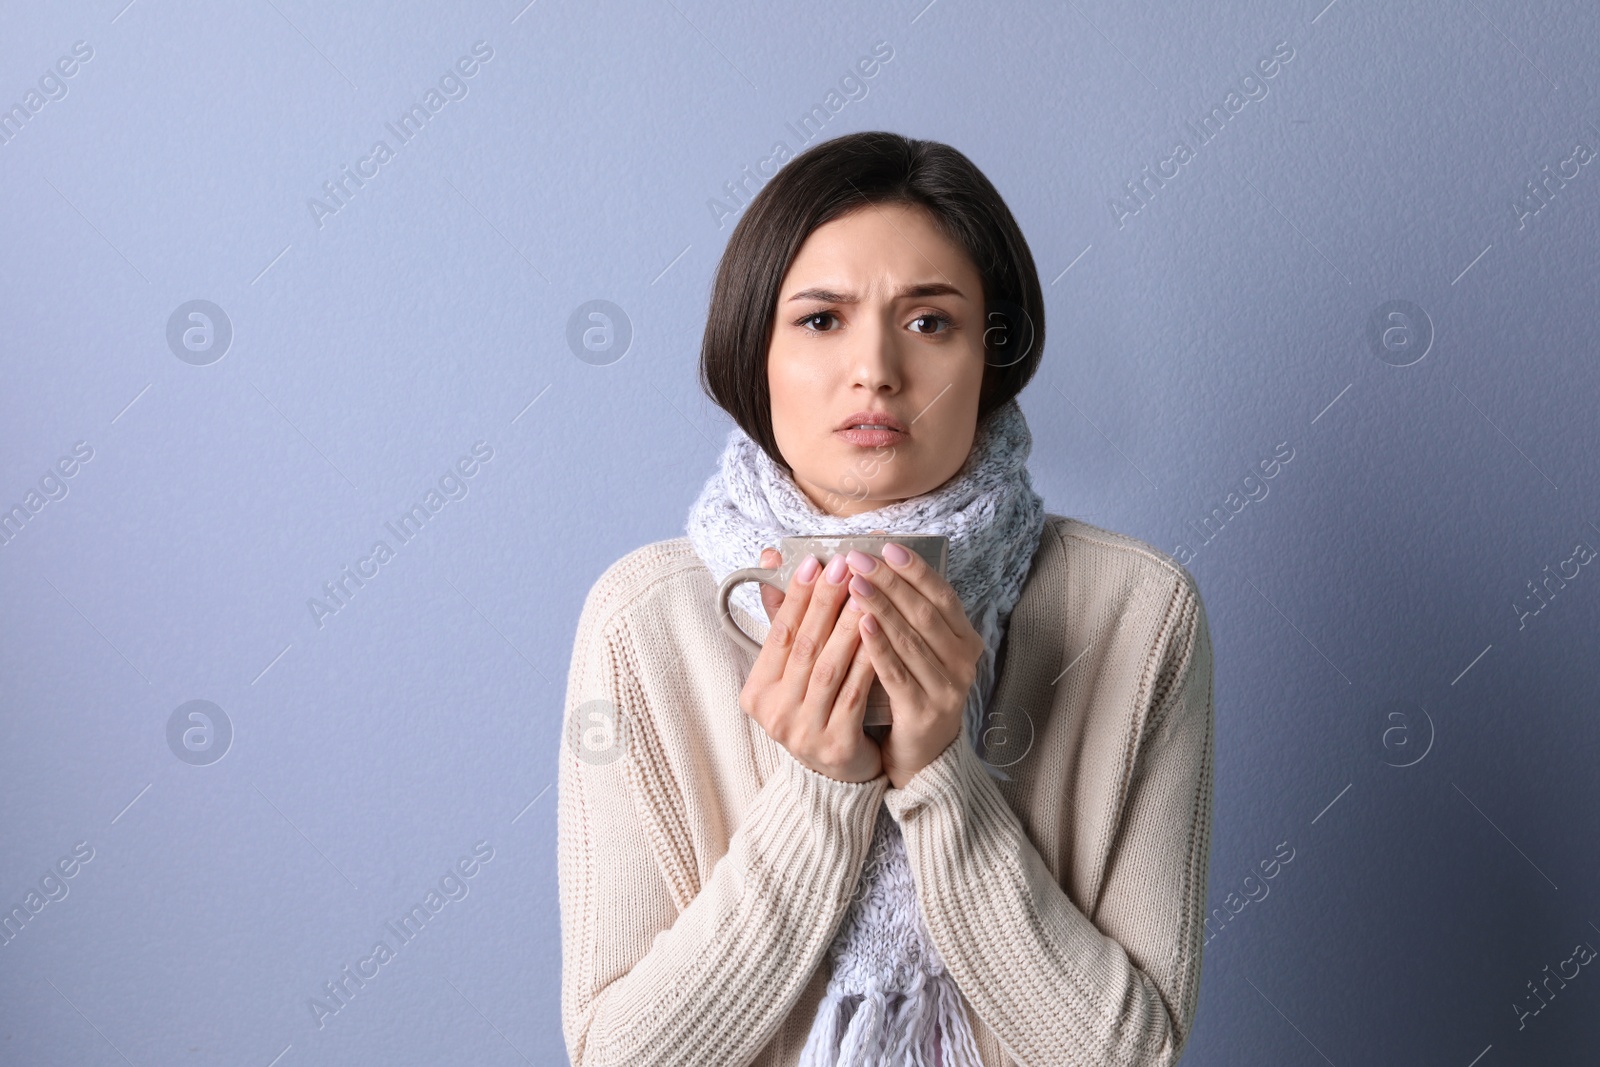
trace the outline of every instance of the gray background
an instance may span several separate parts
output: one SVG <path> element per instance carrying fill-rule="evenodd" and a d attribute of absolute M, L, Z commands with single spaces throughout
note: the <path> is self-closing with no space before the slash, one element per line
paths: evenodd
<path fill-rule="evenodd" d="M 585 592 L 605 566 L 639 544 L 677 535 L 730 425 L 693 377 L 710 279 L 739 207 L 724 185 L 757 170 L 815 104 L 829 116 L 820 136 L 882 128 L 955 144 L 997 183 L 1030 241 L 1048 297 L 1047 358 L 1022 400 L 1036 439 L 1030 470 L 1049 508 L 1185 553 L 1205 595 L 1216 649 L 1216 792 L 1210 899 L 1217 908 L 1188 1064 L 1590 1064 L 1600 1037 L 1600 977 L 1588 966 L 1535 1016 L 1527 986 L 1600 937 L 1596 693 L 1597 565 L 1586 565 L 1535 613 L 1531 586 L 1599 539 L 1593 345 L 1600 159 L 1533 204 L 1526 186 L 1600 140 L 1599 12 L 1579 3 L 1031 4 L 754 5 L 717 2 L 382 4 L 115 2 L 9 6 L 0 20 L 0 105 L 19 104 L 80 40 L 94 53 L 1 147 L 0 509 L 44 502 L 0 547 L 0 904 L 15 906 L 81 841 L 94 855 L 0 952 L 0 1062 L 22 1064 L 562 1063 L 553 784 L 571 636 Z M 395 959 L 318 1029 L 308 1003 L 481 841 L 494 855 Z M 481 40 L 494 54 L 346 204 L 318 221 L 309 205 Z M 168 721 L 190 700 L 213 701 L 232 726 L 225 756 L 209 764 L 168 741 Z M 574 354 L 568 319 L 597 298 L 620 306 L 634 334 L 626 351 Z M 1191 528 L 1282 443 L 1294 457 L 1203 545 Z M 169 321 L 191 300 L 213 301 L 233 329 L 228 350 L 168 344 Z M 395 556 L 320 626 L 307 603 L 382 538 Z M 407 544 L 384 527 L 443 480 L 454 495 Z M 1181 138 L 1195 154 L 1141 204 L 1125 190 Z M 1185 123 L 1263 86 L 1202 146 Z M 1413 309 L 1375 346 L 1368 319 L 1396 299 Z M 894 53 L 872 78 L 840 83 L 879 41 Z M 1239 86 L 1280 41 L 1295 52 L 1273 77 Z M 450 473 L 480 440 L 493 456 L 457 482 Z M 80 441 L 93 457 L 50 477 Z M 1269 881 L 1250 872 L 1292 850 Z"/>

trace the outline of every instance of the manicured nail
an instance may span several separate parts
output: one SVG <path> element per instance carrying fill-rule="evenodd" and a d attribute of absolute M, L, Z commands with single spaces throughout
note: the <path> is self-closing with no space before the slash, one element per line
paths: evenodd
<path fill-rule="evenodd" d="M 810 584 L 815 578 L 820 568 L 820 563 L 814 555 L 809 555 L 798 566 L 796 574 L 802 584 Z"/>
<path fill-rule="evenodd" d="M 909 562 L 910 554 L 906 549 L 899 545 L 892 543 L 886 543 L 883 548 L 883 555 L 891 564 L 902 565 Z"/>
<path fill-rule="evenodd" d="M 830 560 L 824 573 L 825 578 L 832 584 L 839 584 L 848 570 L 846 557 L 842 555 L 834 555 Z"/>
<path fill-rule="evenodd" d="M 869 555 L 857 550 L 850 550 L 847 555 L 848 562 L 853 569 L 860 573 L 871 573 L 877 565 L 877 560 Z"/>
<path fill-rule="evenodd" d="M 849 586 L 852 593 L 863 598 L 871 598 L 874 594 L 874 590 L 871 584 L 865 579 L 858 575 L 851 578 Z"/>
<path fill-rule="evenodd" d="M 861 629 L 870 634 L 875 635 L 879 633 L 879 626 L 875 617 L 869 614 L 865 614 L 860 623 Z"/>

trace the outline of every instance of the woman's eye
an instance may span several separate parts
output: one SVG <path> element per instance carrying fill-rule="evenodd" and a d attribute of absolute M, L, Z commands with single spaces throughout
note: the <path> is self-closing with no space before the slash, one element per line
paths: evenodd
<path fill-rule="evenodd" d="M 945 327 L 941 330 L 918 330 L 914 332 L 930 333 L 947 332 L 953 325 L 952 320 L 941 314 L 927 313 L 912 321 L 916 323 L 929 322 Z"/>
<path fill-rule="evenodd" d="M 798 324 L 805 328 L 810 329 L 810 324 L 819 319 L 831 319 L 835 316 L 830 312 L 817 312 L 800 319 Z M 828 332 L 825 330 L 813 330 L 810 332 Z"/>

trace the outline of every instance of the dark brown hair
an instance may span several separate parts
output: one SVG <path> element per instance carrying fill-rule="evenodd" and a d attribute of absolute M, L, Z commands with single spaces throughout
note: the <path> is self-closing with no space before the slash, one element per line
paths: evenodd
<path fill-rule="evenodd" d="M 993 185 L 967 157 L 947 144 L 880 131 L 847 134 L 818 144 L 789 161 L 753 198 L 731 235 L 716 273 L 702 343 L 699 374 L 702 388 L 781 468 L 790 469 L 779 452 L 772 426 L 766 362 L 781 281 L 811 231 L 851 211 L 873 203 L 895 202 L 927 208 L 940 232 L 969 255 L 983 282 L 986 357 L 978 413 L 979 425 L 995 409 L 1018 394 L 1035 372 L 1042 356 L 1045 320 L 1042 293 L 1032 255 L 1016 221 Z"/>

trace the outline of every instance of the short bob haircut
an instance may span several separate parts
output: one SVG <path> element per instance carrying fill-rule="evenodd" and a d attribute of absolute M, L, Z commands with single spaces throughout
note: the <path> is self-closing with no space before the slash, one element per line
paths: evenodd
<path fill-rule="evenodd" d="M 702 343 L 699 372 L 702 389 L 785 471 L 789 471 L 772 431 L 767 358 L 780 286 L 795 256 L 813 229 L 868 204 L 895 202 L 926 207 L 939 231 L 968 254 L 983 282 L 986 352 L 977 423 L 1020 392 L 1036 371 L 1042 355 L 1045 322 L 1043 296 L 1031 252 L 1013 216 L 993 185 L 964 154 L 945 144 L 882 131 L 865 131 L 844 135 L 815 145 L 788 162 L 752 199 L 730 237 L 715 278 Z"/>

